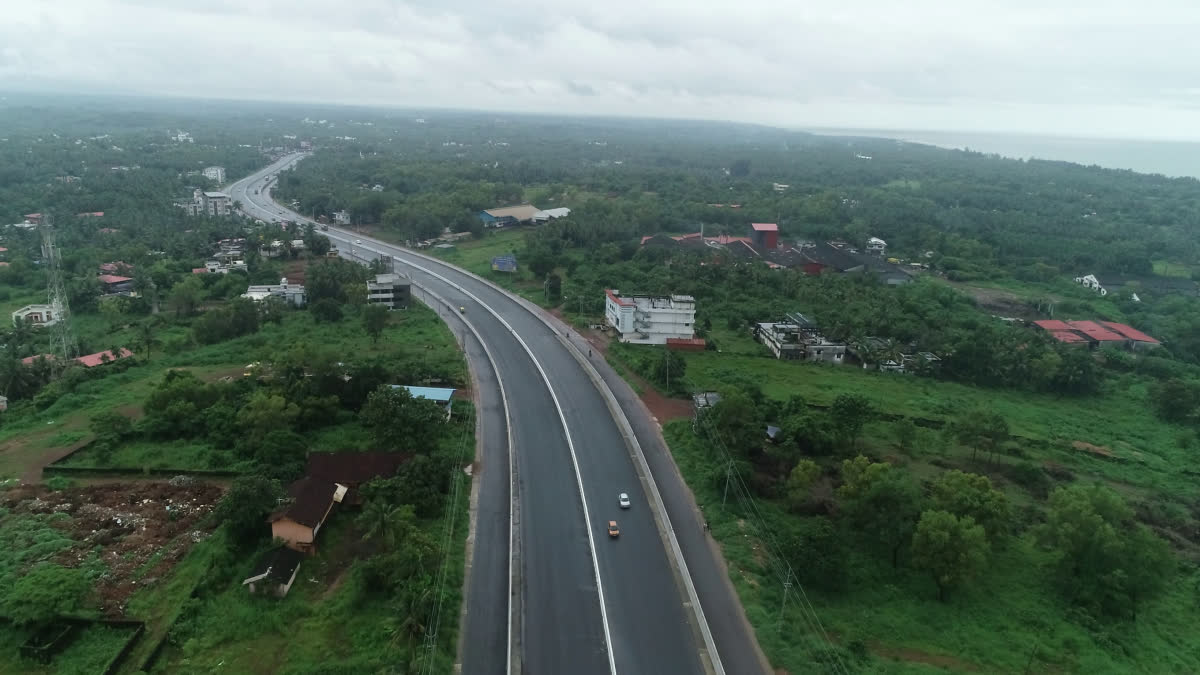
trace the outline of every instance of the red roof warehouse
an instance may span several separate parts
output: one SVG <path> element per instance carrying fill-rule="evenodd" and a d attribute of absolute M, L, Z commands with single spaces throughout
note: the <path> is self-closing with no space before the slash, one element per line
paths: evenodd
<path fill-rule="evenodd" d="M 1093 347 L 1102 343 L 1119 344 L 1131 348 L 1137 348 L 1160 345 L 1160 341 L 1128 325 L 1114 322 L 1044 320 L 1034 321 L 1035 325 L 1049 333 L 1051 337 L 1063 343 L 1076 344 L 1086 343 Z"/>

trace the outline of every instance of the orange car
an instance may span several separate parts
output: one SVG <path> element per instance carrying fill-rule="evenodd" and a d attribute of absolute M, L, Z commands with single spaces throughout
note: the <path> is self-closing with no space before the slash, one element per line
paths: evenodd
<path fill-rule="evenodd" d="M 616 521 L 610 520 L 608 523 L 608 536 L 615 538 L 619 536 L 619 530 Z"/>

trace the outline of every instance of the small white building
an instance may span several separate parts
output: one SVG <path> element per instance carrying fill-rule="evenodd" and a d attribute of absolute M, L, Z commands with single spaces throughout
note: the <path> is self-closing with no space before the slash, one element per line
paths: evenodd
<path fill-rule="evenodd" d="M 350 225 L 350 216 L 349 212 L 345 210 L 335 211 L 332 216 L 335 223 L 341 225 Z"/>
<path fill-rule="evenodd" d="M 866 248 L 866 252 L 875 255 L 884 256 L 886 253 L 887 242 L 877 237 L 870 237 L 867 241 Z"/>
<path fill-rule="evenodd" d="M 203 175 L 207 178 L 219 184 L 223 184 L 226 179 L 226 172 L 225 167 L 215 166 L 203 168 Z"/>
<path fill-rule="evenodd" d="M 1087 288 L 1096 292 L 1103 296 L 1107 296 L 1108 292 L 1094 274 L 1089 274 L 1085 276 L 1073 278 L 1075 282 L 1080 284 Z"/>
<path fill-rule="evenodd" d="M 688 295 L 654 296 L 639 295 L 623 297 L 615 290 L 606 290 L 605 314 L 607 323 L 615 329 L 621 342 L 640 344 L 666 344 L 668 339 L 690 339 L 694 337 L 695 299 Z"/>
<path fill-rule="evenodd" d="M 788 184 L 772 183 L 772 187 L 773 191 L 779 193 L 787 191 L 791 186 Z"/>
<path fill-rule="evenodd" d="M 279 285 L 251 285 L 241 297 L 250 299 L 256 302 L 262 301 L 269 297 L 279 297 L 295 307 L 303 307 L 306 302 L 306 294 L 304 286 L 299 284 L 290 284 L 286 278 L 281 278 Z"/>
<path fill-rule="evenodd" d="M 570 209 L 565 207 L 561 207 L 557 208 L 549 209 L 538 211 L 533 217 L 533 222 L 538 223 L 546 222 L 550 220 L 569 216 L 570 213 Z"/>
<path fill-rule="evenodd" d="M 31 304 L 14 311 L 11 316 L 14 325 L 26 321 L 38 326 L 51 326 L 58 322 L 59 318 L 60 310 L 49 304 Z"/>
<path fill-rule="evenodd" d="M 380 304 L 392 309 L 403 308 L 408 306 L 411 296 L 411 282 L 407 276 L 397 273 L 386 273 L 376 275 L 375 279 L 367 282 L 367 304 Z"/>

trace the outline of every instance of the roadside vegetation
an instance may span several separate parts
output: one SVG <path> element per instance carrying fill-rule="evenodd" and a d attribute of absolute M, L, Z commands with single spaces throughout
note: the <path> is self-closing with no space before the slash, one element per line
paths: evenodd
<path fill-rule="evenodd" d="M 0 235 L 0 309 L 5 320 L 0 351 L 0 393 L 7 398 L 0 431 L 0 672 L 102 673 L 128 642 L 133 646 L 117 672 L 323 672 L 332 659 L 357 672 L 393 668 L 447 672 L 455 660 L 471 477 L 463 471 L 474 459 L 474 413 L 470 402 L 455 400 L 450 420 L 442 407 L 389 385 L 469 388 L 465 365 L 452 334 L 433 311 L 417 305 L 392 313 L 365 304 L 370 269 L 324 256 L 329 242 L 310 228 L 291 233 L 239 218 L 189 217 L 170 203 L 197 188 L 219 189 L 196 171 L 209 165 L 224 165 L 231 180 L 259 167 L 285 148 L 259 153 L 260 125 L 172 114 L 127 118 L 101 110 L 83 121 L 65 110 L 43 109 L 41 125 L 30 121 L 31 110 L 0 110 L 8 138 L 0 148 L 8 180 L 0 182 L 1 223 L 51 222 L 61 255 L 60 270 L 71 313 L 66 360 L 54 328 L 8 321 L 12 310 L 47 301 L 48 266 L 37 227 L 7 227 Z M 362 502 L 336 509 L 289 596 L 251 595 L 242 582 L 273 547 L 267 516 L 286 504 L 286 489 L 305 474 L 310 452 L 390 451 L 406 458 L 396 473 L 362 486 Z M 307 288 L 308 307 L 297 308 L 273 298 L 257 302 L 240 297 L 250 284 L 276 284 L 283 278 Z M 241 250 L 245 269 L 197 274 L 222 244 Z M 195 134 L 195 144 L 170 139 L 160 129 L 163 120 Z M 20 654 L 23 646 L 47 644 L 46 664 Z M 128 278 L 119 294 L 101 284 L 101 272 Z M 110 354 L 89 367 L 69 359 L 103 350 Z"/>

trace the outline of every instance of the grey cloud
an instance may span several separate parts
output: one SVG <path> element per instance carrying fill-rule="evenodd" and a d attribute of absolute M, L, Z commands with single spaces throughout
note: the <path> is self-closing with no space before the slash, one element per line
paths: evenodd
<path fill-rule="evenodd" d="M 579 83 L 572 81 L 567 81 L 565 84 L 567 90 L 572 94 L 579 96 L 596 96 L 598 93 L 595 88 L 587 84 Z"/>
<path fill-rule="evenodd" d="M 740 0 L 736 3 L 552 0 L 274 0 L 56 0 L 52 3 L 12 3 L 0 28 L 0 87 L 57 82 L 175 94 L 402 103 L 417 100 L 440 106 L 687 117 L 706 116 L 802 126 L 837 125 L 928 127 L 970 123 L 980 128 L 1073 130 L 1081 119 L 1098 133 L 1123 134 L 1150 128 L 1172 135 L 1197 135 L 1190 120 L 1200 96 L 1191 65 L 1200 60 L 1200 44 L 1191 37 L 1200 20 L 1200 6 L 1185 0 L 1096 0 L 1084 8 L 1071 0 L 912 0 L 904 4 L 878 0 Z M 246 78 L 247 64 L 271 77 Z"/>

